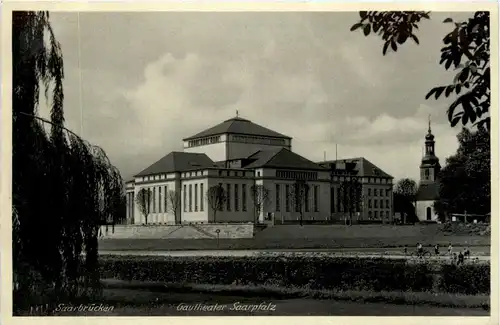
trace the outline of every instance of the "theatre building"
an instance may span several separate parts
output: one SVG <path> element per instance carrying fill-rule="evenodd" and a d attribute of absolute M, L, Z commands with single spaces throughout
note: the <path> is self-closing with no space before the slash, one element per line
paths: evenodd
<path fill-rule="evenodd" d="M 148 224 L 208 223 L 217 222 L 271 222 L 278 223 L 322 221 L 340 220 L 346 216 L 339 194 L 340 184 L 345 181 L 345 162 L 356 162 L 352 176 L 362 185 L 362 201 L 355 213 L 355 220 L 389 220 L 392 215 L 392 177 L 379 169 L 364 158 L 324 162 L 314 162 L 293 152 L 291 137 L 279 133 L 237 116 L 190 137 L 183 139 L 184 147 L 183 152 L 171 152 L 137 174 L 126 184 L 127 200 L 127 220 L 133 224 L 146 224 L 146 217 Z M 137 199 L 141 191 L 149 195 L 147 209 L 141 209 Z M 214 193 L 222 193 L 227 198 L 220 204 L 215 204 Z M 332 163 L 336 165 L 332 173 Z"/>

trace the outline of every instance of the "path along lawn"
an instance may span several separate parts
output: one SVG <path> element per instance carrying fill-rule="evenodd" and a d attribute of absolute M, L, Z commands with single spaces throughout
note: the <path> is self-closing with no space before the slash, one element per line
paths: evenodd
<path fill-rule="evenodd" d="M 431 238 L 413 237 L 399 237 L 377 238 L 373 237 L 359 238 L 315 238 L 311 239 L 305 238 L 283 238 L 279 239 L 267 238 L 235 239 L 222 239 L 218 241 L 213 239 L 104 239 L 99 241 L 99 250 L 104 251 L 148 250 L 153 251 L 198 250 L 242 250 L 275 249 L 337 249 L 341 248 L 358 249 L 393 248 L 402 248 L 405 244 L 410 248 L 414 248 L 418 242 L 424 243 L 426 246 L 439 244 L 444 251 L 450 242 L 456 248 L 468 246 L 472 249 L 475 247 L 482 247 L 480 251 L 489 251 L 489 247 L 491 243 L 490 237 L 470 236 L 435 236 Z"/>

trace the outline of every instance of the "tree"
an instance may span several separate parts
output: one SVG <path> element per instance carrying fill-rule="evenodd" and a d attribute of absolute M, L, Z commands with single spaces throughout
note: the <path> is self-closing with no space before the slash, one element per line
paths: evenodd
<path fill-rule="evenodd" d="M 147 188 L 141 188 L 138 192 L 136 198 L 136 202 L 140 211 L 144 216 L 145 220 L 145 224 L 148 224 L 148 218 L 150 211 L 151 201 L 152 199 L 151 190 Z"/>
<path fill-rule="evenodd" d="M 432 95 L 437 100 L 443 95 L 447 98 L 453 95 L 455 99 L 449 107 L 447 112 L 449 123 L 453 127 L 460 122 L 465 126 L 471 124 L 478 126 L 484 126 L 488 131 L 490 127 L 490 119 L 489 115 L 490 103 L 490 17 L 489 12 L 477 11 L 466 22 L 455 22 L 450 18 L 445 19 L 444 23 L 451 23 L 452 29 L 443 39 L 444 46 L 441 50 L 441 58 L 439 63 L 447 70 L 452 67 L 459 70 L 452 82 L 448 85 L 438 86 L 431 89 L 424 98 L 429 99 Z M 394 52 L 410 38 L 419 45 L 419 39 L 414 33 L 423 19 L 430 19 L 430 12 L 392 12 L 362 11 L 360 15 L 360 21 L 351 27 L 351 31 L 361 29 L 366 37 L 373 31 L 384 40 L 383 51 L 384 56 L 390 47 Z"/>
<path fill-rule="evenodd" d="M 491 178 L 490 165 L 491 161 L 490 150 L 490 138 L 489 133 L 484 127 L 479 127 L 477 131 L 473 132 L 465 128 L 457 135 L 459 143 L 459 147 L 456 154 L 446 159 L 446 166 L 439 172 L 440 190 L 440 199 L 437 205 L 442 214 L 459 213 L 467 212 L 477 214 L 485 214 L 491 212 Z"/>
<path fill-rule="evenodd" d="M 300 181 L 298 180 L 291 186 L 290 191 L 291 192 L 286 194 L 289 196 L 290 204 L 295 208 L 295 212 L 299 212 L 300 215 L 299 220 L 301 227 L 303 224 L 303 216 L 304 212 L 308 212 L 310 208 L 309 203 L 309 199 L 308 201 L 310 190 L 310 186 L 304 181 Z"/>
<path fill-rule="evenodd" d="M 395 186 L 394 190 L 394 194 L 395 210 L 403 214 L 403 222 L 405 225 L 407 221 L 407 217 L 413 218 L 415 214 L 415 206 L 416 196 L 418 188 L 416 181 L 409 178 L 403 178 L 398 181 Z"/>
<path fill-rule="evenodd" d="M 251 192 L 252 201 L 254 205 L 254 223 L 258 223 L 258 218 L 260 214 L 267 205 L 268 205 L 270 197 L 270 193 L 269 189 L 264 186 L 259 184 L 260 185 L 255 185 L 251 186 L 250 190 Z"/>
<path fill-rule="evenodd" d="M 217 211 L 222 211 L 224 205 L 227 200 L 227 195 L 221 184 L 217 185 L 215 185 L 211 187 L 207 190 L 207 195 L 206 193 L 208 203 L 213 213 L 214 217 L 214 223 L 215 223 L 217 219 L 216 218 Z"/>
<path fill-rule="evenodd" d="M 171 190 L 167 192 L 167 196 L 168 210 L 174 215 L 174 219 L 176 218 L 180 211 L 181 205 L 181 196 L 180 192 Z"/>
<path fill-rule="evenodd" d="M 81 296 L 97 297 L 101 292 L 97 248 L 99 227 L 110 219 L 115 223 L 120 211 L 123 185 L 120 173 L 111 163 L 102 149 L 92 145 L 64 126 L 64 112 L 63 105 L 64 95 L 62 83 L 64 76 L 62 52 L 52 30 L 47 12 L 14 11 L 12 15 L 12 67 L 13 71 L 12 108 L 12 151 L 13 267 L 13 304 L 15 314 L 32 305 L 48 304 L 52 311 L 57 303 L 70 302 Z M 50 104 L 50 120 L 37 115 L 41 89 L 45 90 L 45 98 Z"/>
<path fill-rule="evenodd" d="M 340 184 L 340 195 L 339 199 L 342 206 L 344 212 L 349 212 L 349 222 L 351 226 L 353 223 L 352 217 L 353 213 L 361 211 L 361 205 L 363 201 L 362 189 L 362 185 L 358 182 L 356 178 L 350 179 L 343 180 Z"/>

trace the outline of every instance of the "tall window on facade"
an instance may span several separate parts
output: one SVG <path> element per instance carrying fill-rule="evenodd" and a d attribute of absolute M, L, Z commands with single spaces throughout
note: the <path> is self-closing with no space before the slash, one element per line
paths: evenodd
<path fill-rule="evenodd" d="M 378 196 L 378 189 L 374 189 L 374 196 Z"/>
<path fill-rule="evenodd" d="M 168 212 L 168 187 L 166 186 L 164 186 L 164 198 L 163 196 L 164 202 L 164 212 Z"/>
<path fill-rule="evenodd" d="M 276 190 L 275 188 L 276 194 L 275 193 L 276 197 L 276 200 L 275 198 L 276 204 L 275 211 L 278 212 L 280 211 L 280 204 L 281 206 L 280 199 L 280 185 L 278 184 L 276 184 Z"/>
<path fill-rule="evenodd" d="M 374 218 L 377 219 L 378 219 L 378 211 L 374 211 Z"/>
<path fill-rule="evenodd" d="M 156 213 L 156 187 L 153 187 L 152 196 L 153 196 L 152 203 L 152 213 Z"/>
<path fill-rule="evenodd" d="M 319 211 L 318 202 L 318 196 L 319 186 L 314 186 L 314 211 L 317 212 Z"/>
<path fill-rule="evenodd" d="M 340 187 L 337 187 L 337 210 L 338 212 L 342 212 L 342 208 L 341 201 L 342 200 L 341 191 Z"/>
<path fill-rule="evenodd" d="M 333 187 L 330 187 L 330 205 L 331 205 L 330 209 L 333 214 L 335 211 L 335 192 Z"/>
<path fill-rule="evenodd" d="M 372 195 L 371 190 L 371 188 L 368 188 L 368 196 L 371 196 Z"/>
<path fill-rule="evenodd" d="M 371 199 L 368 199 L 368 208 L 372 208 L 372 203 Z"/>
<path fill-rule="evenodd" d="M 189 184 L 189 212 L 192 212 L 192 186 L 193 185 Z"/>
<path fill-rule="evenodd" d="M 246 188 L 246 184 L 242 184 L 242 211 L 247 211 L 247 201 Z"/>
<path fill-rule="evenodd" d="M 378 208 L 378 200 L 374 200 L 374 207 L 377 208 Z"/>
<path fill-rule="evenodd" d="M 368 216 L 370 220 L 373 218 L 372 213 L 372 211 L 368 211 Z"/>
<path fill-rule="evenodd" d="M 162 187 L 158 187 L 158 212 L 160 213 L 164 212 L 162 210 Z"/>
<path fill-rule="evenodd" d="M 234 203 L 235 211 L 239 211 L 239 188 L 238 184 L 235 184 L 234 187 L 234 194 L 235 198 L 234 199 Z"/>
<path fill-rule="evenodd" d="M 183 199 L 184 203 L 183 208 L 184 212 L 187 212 L 187 187 L 185 184 L 183 187 Z"/>
<path fill-rule="evenodd" d="M 194 208 L 195 210 L 193 211 L 197 212 L 198 210 L 198 184 L 195 184 L 194 187 L 194 204 L 195 204 Z"/>
<path fill-rule="evenodd" d="M 304 193 L 304 200 L 305 212 L 309 212 L 310 208 L 310 201 L 309 203 L 310 197 L 310 191 L 306 190 Z"/>
<path fill-rule="evenodd" d="M 231 188 L 230 184 L 226 184 L 226 196 L 227 194 L 226 209 L 227 211 L 231 211 Z"/>
<path fill-rule="evenodd" d="M 290 212 L 290 190 L 289 185 L 285 185 L 285 194 L 286 192 L 285 199 L 285 210 L 286 212 Z"/>
<path fill-rule="evenodd" d="M 202 182 L 200 185 L 200 211 L 204 211 L 204 185 Z"/>
<path fill-rule="evenodd" d="M 425 177 L 425 180 L 429 180 L 430 177 L 430 173 L 428 169 L 425 169 L 424 173 Z"/>
<path fill-rule="evenodd" d="M 386 208 L 390 208 L 390 205 L 389 200 L 386 200 Z"/>

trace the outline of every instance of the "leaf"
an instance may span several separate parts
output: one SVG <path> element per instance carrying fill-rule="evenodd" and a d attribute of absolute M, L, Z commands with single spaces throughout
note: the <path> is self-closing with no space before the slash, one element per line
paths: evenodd
<path fill-rule="evenodd" d="M 461 91 L 461 85 L 459 84 L 457 84 L 455 90 L 456 94 L 459 94 Z"/>
<path fill-rule="evenodd" d="M 390 44 L 390 41 L 386 41 L 384 44 L 383 49 L 383 55 L 385 55 Z"/>
<path fill-rule="evenodd" d="M 441 95 L 442 94 L 446 87 L 442 86 L 444 87 L 436 87 L 435 96 L 436 101 Z"/>
<path fill-rule="evenodd" d="M 397 45 L 395 41 L 393 40 L 391 40 L 391 46 L 392 50 L 396 52 L 397 50 Z"/>
<path fill-rule="evenodd" d="M 436 90 L 436 88 L 433 88 L 426 94 L 425 99 L 427 100 L 433 95 Z"/>
<path fill-rule="evenodd" d="M 445 23 L 449 23 L 453 22 L 453 19 L 451 18 L 447 18 L 442 22 Z"/>
<path fill-rule="evenodd" d="M 406 43 L 404 42 L 407 40 L 408 36 L 404 33 L 399 33 L 397 38 L 397 42 L 400 44 Z"/>
<path fill-rule="evenodd" d="M 457 125 L 461 118 L 461 116 L 457 116 L 450 120 L 451 127 L 455 127 Z"/>
<path fill-rule="evenodd" d="M 366 18 L 368 14 L 368 12 L 366 11 L 360 11 L 359 14 L 361 18 L 362 19 L 366 19 Z"/>
<path fill-rule="evenodd" d="M 371 26 L 370 24 L 366 24 L 363 30 L 365 36 L 368 36 L 369 35 L 371 30 Z"/>
<path fill-rule="evenodd" d="M 381 26 L 378 22 L 375 22 L 373 25 L 373 30 L 376 34 L 378 32 Z"/>
<path fill-rule="evenodd" d="M 454 87 L 455 86 L 451 85 L 447 87 L 446 86 L 445 97 L 449 97 L 449 95 L 453 92 L 454 88 Z"/>
<path fill-rule="evenodd" d="M 354 31 L 358 29 L 364 25 L 361 23 L 357 23 L 355 24 L 351 27 L 350 31 Z"/>
<path fill-rule="evenodd" d="M 462 116 L 462 124 L 465 125 L 468 123 L 469 117 L 465 112 Z"/>
<path fill-rule="evenodd" d="M 416 44 L 419 44 L 419 40 L 416 35 L 412 34 L 409 36 L 413 39 Z"/>

